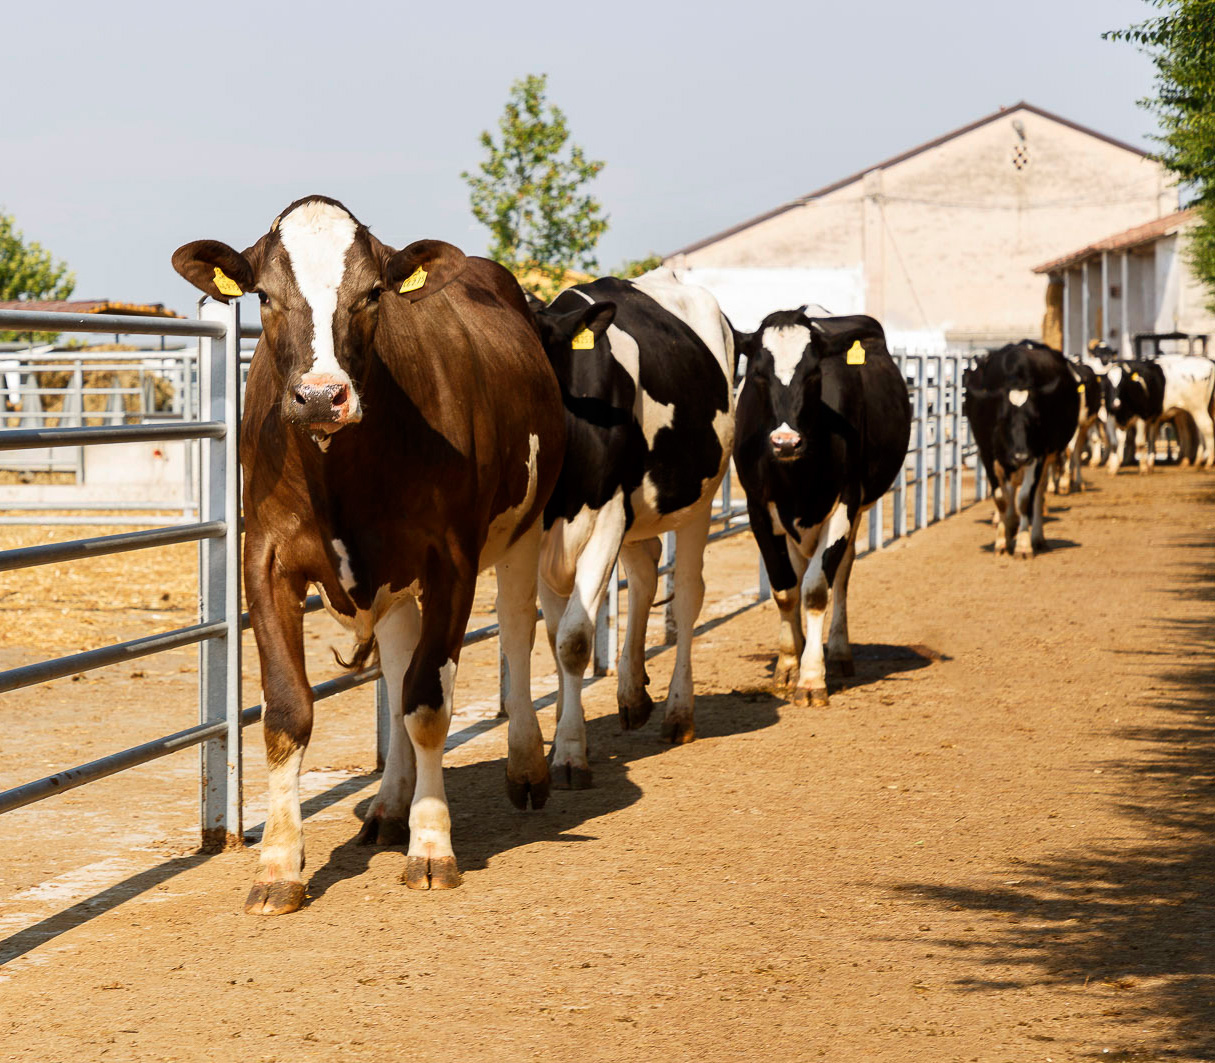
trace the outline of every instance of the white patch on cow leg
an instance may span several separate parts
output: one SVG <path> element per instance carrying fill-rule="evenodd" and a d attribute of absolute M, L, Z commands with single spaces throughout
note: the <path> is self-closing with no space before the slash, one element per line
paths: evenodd
<path fill-rule="evenodd" d="M 1210 411 L 1200 410 L 1193 416 L 1205 456 L 1201 461 L 1204 466 L 1211 467 L 1215 462 L 1215 420 Z M 1200 464 L 1199 455 L 1195 453 L 1195 466 Z"/>
<path fill-rule="evenodd" d="M 538 558 L 542 528 L 538 520 L 506 553 L 496 566 L 498 589 L 496 608 L 500 627 L 500 646 L 507 665 L 505 680 L 507 686 L 503 699 L 508 716 L 508 754 L 506 770 L 508 795 L 517 807 L 526 807 L 530 798 L 533 807 L 543 807 L 549 792 L 549 770 L 545 760 L 542 735 L 531 697 L 531 654 L 535 637 Z"/>
<path fill-rule="evenodd" d="M 761 344 L 773 357 L 775 375 L 782 385 L 788 387 L 811 341 L 811 332 L 806 326 L 798 325 L 771 327 L 764 330 L 761 339 Z"/>
<path fill-rule="evenodd" d="M 710 496 L 689 514 L 683 525 L 676 530 L 676 554 L 674 600 L 674 612 L 677 631 L 676 658 L 668 691 L 662 730 L 663 737 L 675 743 L 689 742 L 694 738 L 694 697 L 691 655 L 695 625 L 704 601 L 703 557 L 710 525 L 712 500 Z"/>
<path fill-rule="evenodd" d="M 542 577 L 538 584 L 540 602 L 543 613 L 549 645 L 556 667 L 558 686 L 556 694 L 555 709 L 556 721 L 560 722 L 565 694 L 565 680 L 557 654 L 557 638 L 561 621 L 568 604 L 568 596 L 559 594 Z"/>
<path fill-rule="evenodd" d="M 414 750 L 405 729 L 404 712 L 404 678 L 419 639 L 421 621 L 416 598 L 401 599 L 374 627 L 389 705 L 389 745 L 380 787 L 365 816 L 362 838 L 367 842 L 394 844 L 404 842 L 416 779 L 416 766 Z"/>
<path fill-rule="evenodd" d="M 844 542 L 850 534 L 852 519 L 846 506 L 838 503 L 821 528 L 805 571 L 801 587 L 805 642 L 800 665 L 800 674 L 794 699 L 796 704 L 824 705 L 828 704 L 823 647 L 823 633 L 828 597 L 828 586 L 823 567 L 824 553 L 834 544 Z"/>
<path fill-rule="evenodd" d="M 555 785 L 562 786 L 566 781 L 575 788 L 589 779 L 584 719 L 581 696 L 583 678 L 593 653 L 595 619 L 613 566 L 619 554 L 626 523 L 623 492 L 618 489 L 610 501 L 595 514 L 593 528 L 577 559 L 573 590 L 560 623 L 556 643 L 557 665 L 564 673 L 564 696 L 554 741 L 552 764 Z"/>
<path fill-rule="evenodd" d="M 310 308 L 313 326 L 311 373 L 330 375 L 346 383 L 351 395 L 351 422 L 361 418 L 359 400 L 348 375 L 338 362 L 335 351 L 333 326 L 339 288 L 346 269 L 346 255 L 355 238 L 357 227 L 353 218 L 339 206 L 319 201 L 310 201 L 299 206 L 279 222 L 278 232 L 289 258 L 294 279 L 301 295 Z"/>
<path fill-rule="evenodd" d="M 773 598 L 776 603 L 779 615 L 778 656 L 774 672 L 774 689 L 778 691 L 792 690 L 797 684 L 800 668 L 800 661 L 805 645 L 801 612 L 801 585 L 808 562 L 799 549 L 799 545 L 792 536 L 786 536 L 786 549 L 795 577 L 794 587 L 784 591 L 773 590 Z"/>
<path fill-rule="evenodd" d="M 445 794 L 442 767 L 445 740 L 450 722 L 456 665 L 450 658 L 439 670 L 443 704 L 433 707 L 419 706 L 405 717 L 405 724 L 416 758 L 416 784 L 409 815 L 410 838 L 408 857 L 432 860 L 454 857 L 450 833 L 450 814 Z"/>
<path fill-rule="evenodd" d="M 856 521 L 854 521 L 849 533 L 847 546 L 838 566 L 832 586 L 831 595 L 832 616 L 827 644 L 827 660 L 838 666 L 843 674 L 850 676 L 854 671 L 852 651 L 848 631 L 847 608 L 847 592 L 855 554 Z"/>
<path fill-rule="evenodd" d="M 645 644 L 649 612 L 655 597 L 658 580 L 657 571 L 661 548 L 660 540 L 653 538 L 623 545 L 620 556 L 628 582 L 628 612 L 626 633 L 618 664 L 617 700 L 622 722 L 629 728 L 641 726 L 652 712 L 652 701 L 646 689 Z"/>
<path fill-rule="evenodd" d="M 280 762 L 268 765 L 268 809 L 256 882 L 290 881 L 301 882 L 304 863 L 304 843 L 299 795 L 299 777 L 305 746 L 298 746 Z"/>
<path fill-rule="evenodd" d="M 1111 449 L 1108 464 L 1108 473 L 1116 476 L 1120 468 L 1123 457 L 1127 435 L 1127 429 L 1117 425 L 1117 423 L 1111 420 L 1113 438 L 1111 442 Z"/>

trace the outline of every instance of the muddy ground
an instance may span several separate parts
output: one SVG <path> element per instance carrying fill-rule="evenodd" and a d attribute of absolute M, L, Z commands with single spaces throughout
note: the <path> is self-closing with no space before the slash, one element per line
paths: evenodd
<path fill-rule="evenodd" d="M 503 795 L 505 728 L 481 722 L 497 708 L 494 645 L 470 648 L 461 665 L 448 782 L 463 888 L 424 895 L 403 888 L 401 850 L 368 851 L 351 843 L 374 788 L 370 695 L 365 689 L 322 703 L 304 778 L 310 902 L 295 916 L 263 921 L 240 913 L 257 853 L 195 854 L 195 755 L 189 752 L 0 817 L 0 1059 L 323 1061 L 398 1058 L 597 1060 L 741 1058 L 920 1061 L 1215 1060 L 1215 474 L 1169 470 L 1096 478 L 1096 490 L 1061 500 L 1046 530 L 1052 551 L 1028 563 L 992 556 L 988 506 L 976 506 L 856 565 L 850 614 L 859 675 L 833 684 L 830 708 L 798 711 L 768 693 L 776 625 L 772 604 L 752 605 L 756 552 L 744 535 L 709 548 L 709 598 L 696 648 L 697 742 L 664 749 L 655 718 L 641 734 L 619 733 L 611 679 L 587 686 L 595 789 L 556 793 L 542 812 L 516 813 Z M 193 723 L 193 653 L 183 651 L 0 698 L 0 787 Z M 0 623 L 7 624 L 0 666 L 189 621 L 189 588 L 130 568 L 95 585 L 63 577 L 42 587 L 0 582 Z M 259 741 L 250 730 L 246 830 L 256 839 L 264 809 Z M 316 617 L 309 645 L 316 680 L 336 630 Z M 656 695 L 664 691 L 674 654 L 656 651 L 649 665 Z M 543 637 L 535 654 L 537 698 L 553 686 Z M 256 662 L 250 664 L 246 699 L 258 701 Z"/>

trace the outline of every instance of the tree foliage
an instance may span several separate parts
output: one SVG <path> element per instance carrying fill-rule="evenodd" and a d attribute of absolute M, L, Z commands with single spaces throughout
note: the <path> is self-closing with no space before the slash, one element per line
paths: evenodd
<path fill-rule="evenodd" d="M 499 139 L 486 130 L 479 139 L 486 154 L 475 175 L 465 171 L 460 175 L 469 186 L 472 215 L 491 231 L 489 256 L 517 274 L 540 275 L 551 295 L 568 269 L 595 270 L 598 264 L 593 250 L 608 224 L 600 203 L 582 187 L 600 173 L 605 163 L 588 159 L 580 146 L 572 144 L 565 114 L 546 100 L 547 75 L 528 75 L 512 84 L 504 112 L 498 123 Z"/>
<path fill-rule="evenodd" d="M 627 279 L 638 277 L 660 266 L 663 260 L 660 254 L 652 252 L 648 255 L 639 259 L 627 260 L 613 271 L 613 275 Z"/>
<path fill-rule="evenodd" d="M 16 230 L 14 217 L 0 211 L 0 301 L 39 299 L 67 299 L 75 288 L 75 276 L 63 261 L 56 262 L 50 252 L 36 242 L 26 243 L 22 232 Z M 16 340 L 22 334 L 0 331 L 0 340 Z"/>
<path fill-rule="evenodd" d="M 1215 0 L 1147 0 L 1161 13 L 1125 29 L 1105 33 L 1104 38 L 1134 43 L 1150 56 L 1156 68 L 1155 94 L 1139 102 L 1158 118 L 1162 132 L 1155 138 L 1161 147 L 1155 156 L 1186 185 L 1193 204 L 1199 208 L 1200 222 L 1191 235 L 1188 255 L 1198 277 L 1207 288 L 1210 308 L 1215 311 Z"/>

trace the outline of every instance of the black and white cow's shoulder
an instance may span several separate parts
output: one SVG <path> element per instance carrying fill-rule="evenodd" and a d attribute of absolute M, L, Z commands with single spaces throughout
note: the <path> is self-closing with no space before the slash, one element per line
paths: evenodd
<path fill-rule="evenodd" d="M 560 517 L 571 519 L 583 508 L 599 509 L 618 488 L 624 491 L 630 526 L 639 507 L 666 516 L 698 501 L 705 482 L 720 474 L 732 440 L 732 397 L 730 385 L 734 356 L 732 331 L 707 291 L 678 282 L 669 271 L 656 271 L 634 281 L 608 277 L 571 287 L 535 315 L 541 338 L 563 388 L 567 411 L 567 456 L 565 470 L 550 502 L 545 525 Z"/>

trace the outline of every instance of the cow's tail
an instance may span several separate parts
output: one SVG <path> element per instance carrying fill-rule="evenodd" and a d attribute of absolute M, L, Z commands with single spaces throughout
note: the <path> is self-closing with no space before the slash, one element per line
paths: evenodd
<path fill-rule="evenodd" d="M 349 661 L 344 659 L 335 647 L 332 651 L 335 659 L 339 666 L 351 672 L 358 672 L 364 670 L 373 656 L 378 663 L 378 645 L 373 632 L 365 639 L 356 639 Z"/>

